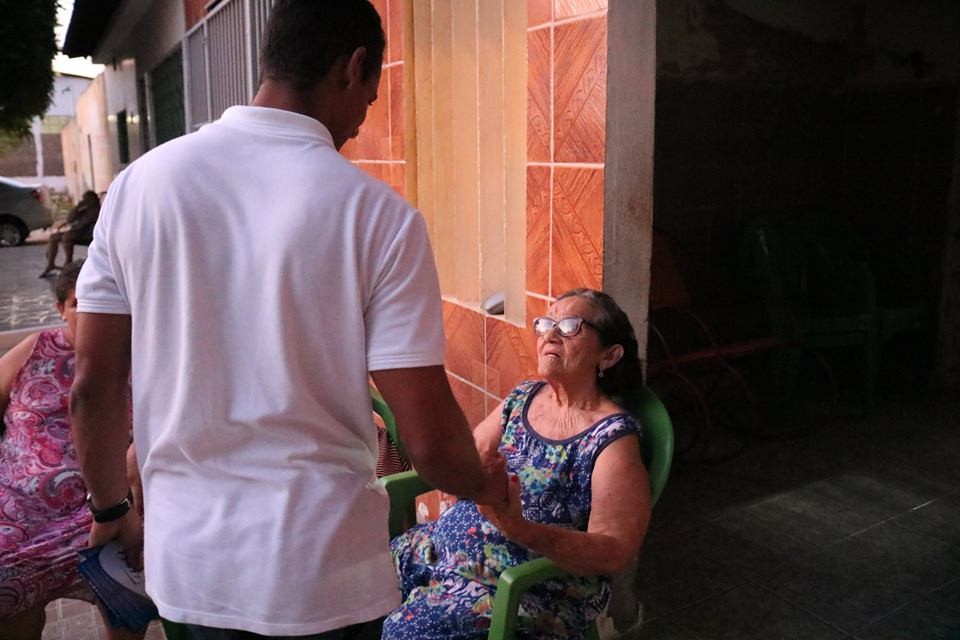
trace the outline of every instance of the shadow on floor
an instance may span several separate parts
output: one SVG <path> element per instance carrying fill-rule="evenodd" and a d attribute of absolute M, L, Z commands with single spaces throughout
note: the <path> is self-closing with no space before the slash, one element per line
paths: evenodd
<path fill-rule="evenodd" d="M 840 637 L 861 640 L 960 640 L 960 402 L 883 401 L 868 419 L 826 419 L 801 438 L 753 442 L 738 456 L 719 463 L 678 463 L 654 514 L 642 553 L 637 585 L 644 611 L 645 627 L 628 637 L 646 640 L 728 639 L 733 640 L 829 640 Z"/>

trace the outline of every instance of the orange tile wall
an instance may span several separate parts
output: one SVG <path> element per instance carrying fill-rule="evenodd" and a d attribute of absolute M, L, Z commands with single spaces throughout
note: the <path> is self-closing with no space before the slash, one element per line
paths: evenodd
<path fill-rule="evenodd" d="M 406 166 L 403 149 L 404 123 L 403 96 L 403 62 L 404 54 L 403 31 L 403 0 L 372 0 L 381 18 L 387 41 L 377 101 L 369 109 L 367 119 L 361 128 L 357 138 L 346 143 L 342 149 L 342 153 L 369 174 L 389 184 L 402 195 L 405 195 L 405 172 Z"/>
<path fill-rule="evenodd" d="M 519 380 L 536 376 L 535 340 L 529 327 L 531 318 L 543 314 L 555 296 L 577 286 L 601 287 L 603 250 L 603 207 L 606 89 L 607 0 L 528 0 L 528 142 L 526 250 L 527 325 L 520 327 L 497 316 L 490 316 L 452 300 L 444 300 L 444 319 L 447 336 L 447 369 L 453 390 L 472 425 L 491 412 Z"/>
<path fill-rule="evenodd" d="M 200 21 L 207 14 L 205 7 L 209 0 L 184 0 L 185 29 L 188 30 Z"/>

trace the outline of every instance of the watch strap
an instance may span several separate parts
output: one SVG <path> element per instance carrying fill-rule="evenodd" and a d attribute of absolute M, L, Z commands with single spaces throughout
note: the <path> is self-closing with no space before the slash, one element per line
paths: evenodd
<path fill-rule="evenodd" d="M 93 516 L 94 521 L 98 523 L 108 523 L 119 519 L 126 515 L 132 505 L 132 494 L 129 494 L 124 500 L 119 503 L 104 509 L 96 509 L 93 504 L 92 497 L 88 492 L 87 499 L 87 504 Z"/>

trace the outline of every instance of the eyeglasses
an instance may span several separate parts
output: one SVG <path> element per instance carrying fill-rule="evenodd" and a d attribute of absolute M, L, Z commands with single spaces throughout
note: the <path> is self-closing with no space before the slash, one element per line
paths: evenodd
<path fill-rule="evenodd" d="M 582 325 L 587 325 L 595 330 L 599 331 L 598 327 L 581 317 L 569 317 L 556 320 L 546 316 L 534 318 L 533 325 L 534 332 L 537 337 L 541 337 L 545 335 L 556 326 L 558 335 L 565 338 L 573 337 L 580 333 Z"/>

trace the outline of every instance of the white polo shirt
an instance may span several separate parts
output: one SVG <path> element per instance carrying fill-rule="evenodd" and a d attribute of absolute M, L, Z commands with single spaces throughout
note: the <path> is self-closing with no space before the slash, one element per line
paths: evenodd
<path fill-rule="evenodd" d="M 444 343 L 438 282 L 423 218 L 386 185 L 365 175 L 337 152 L 327 129 L 314 119 L 287 111 L 234 106 L 217 122 L 155 149 L 127 168 L 110 187 L 77 288 L 80 312 L 131 314 L 135 439 L 145 487 L 145 565 L 148 590 L 164 618 L 273 636 L 314 634 L 382 616 L 400 603 L 388 547 L 386 494 L 375 478 L 377 444 L 367 387 L 368 371 L 443 364 Z"/>

